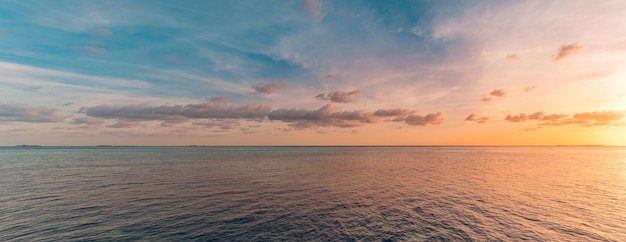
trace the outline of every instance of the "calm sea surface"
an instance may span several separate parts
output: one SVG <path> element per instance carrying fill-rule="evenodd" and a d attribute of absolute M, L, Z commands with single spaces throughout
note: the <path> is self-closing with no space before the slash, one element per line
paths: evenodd
<path fill-rule="evenodd" d="M 521 240 L 560 241 L 626 241 L 626 148 L 610 147 L 105 147 L 65 147 L 13 148 L 0 148 L 0 241 L 296 241 L 466 241 L 517 241 Z"/>

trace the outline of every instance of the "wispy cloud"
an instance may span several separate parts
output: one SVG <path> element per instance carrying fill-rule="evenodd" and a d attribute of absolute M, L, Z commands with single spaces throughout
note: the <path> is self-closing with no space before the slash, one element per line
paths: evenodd
<path fill-rule="evenodd" d="M 209 119 L 213 118 L 222 119 L 263 119 L 271 109 L 269 105 L 255 104 L 250 104 L 242 106 L 236 106 L 211 102 L 199 104 L 177 105 L 147 106 L 149 105 L 130 105 L 114 107 L 114 106 L 103 105 L 92 107 L 82 107 L 79 112 L 88 116 L 109 119 L 136 120 L 178 121 L 192 119 Z"/>
<path fill-rule="evenodd" d="M 321 100 L 330 100 L 331 102 L 344 103 L 350 103 L 355 101 L 355 97 L 360 95 L 362 94 L 362 90 L 361 89 L 357 89 L 349 92 L 339 91 L 331 92 L 326 94 L 322 93 L 315 96 L 314 98 Z"/>
<path fill-rule="evenodd" d="M 266 116 L 271 120 L 276 120 L 291 123 L 290 126 L 298 128 L 306 128 L 316 126 L 327 126 L 342 127 L 344 128 L 361 126 L 365 123 L 372 123 L 376 122 L 376 116 L 372 113 L 361 111 L 341 111 L 336 105 L 328 104 L 316 110 L 296 109 L 280 109 L 274 110 Z"/>
<path fill-rule="evenodd" d="M 368 123 L 375 123 L 381 121 L 382 117 L 396 116 L 392 121 L 402 121 L 410 125 L 423 126 L 444 124 L 445 118 L 441 112 L 423 115 L 411 114 L 415 112 L 403 109 L 383 109 L 373 112 L 369 112 L 361 110 L 343 111 L 333 104 L 328 104 L 316 110 L 296 109 L 282 109 L 274 110 L 267 115 L 270 120 L 277 120 L 290 123 L 290 126 L 298 128 L 305 128 L 317 126 L 330 126 L 346 128 L 363 126 L 362 125 Z"/>
<path fill-rule="evenodd" d="M 548 115 L 543 112 L 537 112 L 530 114 L 521 113 L 517 115 L 507 115 L 505 120 L 512 122 L 541 121 L 540 125 L 558 126 L 574 124 L 578 124 L 582 126 L 591 126 L 614 125 L 619 125 L 622 120 L 626 118 L 626 111 L 592 111 L 594 112 L 577 113 L 571 116 L 564 114 L 552 114 Z"/>
<path fill-rule="evenodd" d="M 493 100 L 493 98 L 489 97 L 482 97 L 480 100 L 484 102 L 489 102 Z"/>
<path fill-rule="evenodd" d="M 130 121 L 124 120 L 126 121 L 118 121 L 117 123 L 110 125 L 109 125 L 105 127 L 112 128 L 132 128 L 137 126 L 141 124 L 137 121 Z"/>
<path fill-rule="evenodd" d="M 528 92 L 532 91 L 537 87 L 534 85 L 532 86 L 528 86 L 523 89 L 524 92 Z"/>
<path fill-rule="evenodd" d="M 62 122 L 65 118 L 56 114 L 59 110 L 55 108 L 43 107 L 30 107 L 26 105 L 16 104 L 0 104 L 0 122 L 33 122 L 37 123 L 48 122 Z"/>
<path fill-rule="evenodd" d="M 93 125 L 99 125 L 104 123 L 104 119 L 100 118 L 88 117 L 84 117 L 80 118 L 75 118 L 69 123 L 73 124 L 82 125 L 80 124 Z"/>
<path fill-rule="evenodd" d="M 584 47 L 583 45 L 579 45 L 575 43 L 573 44 L 565 44 L 560 47 L 557 52 L 556 55 L 553 56 L 552 61 L 556 62 L 569 57 L 576 54 L 580 53 Z"/>
<path fill-rule="evenodd" d="M 480 100 L 484 102 L 489 102 L 493 100 L 493 98 L 491 97 L 490 96 L 498 97 L 503 97 L 505 96 L 507 92 L 503 89 L 495 89 L 489 93 L 489 96 L 487 96 L 486 95 L 481 98 Z"/>
<path fill-rule="evenodd" d="M 506 91 L 503 89 L 497 89 L 493 90 L 493 91 L 489 93 L 489 95 L 498 97 L 502 97 L 506 95 Z"/>
<path fill-rule="evenodd" d="M 407 124 L 415 126 L 416 126 L 439 125 L 444 123 L 446 119 L 445 118 L 443 114 L 444 113 L 438 112 L 436 113 L 430 113 L 426 115 L 409 115 L 404 118 L 404 120 Z"/>
<path fill-rule="evenodd" d="M 220 129 L 226 130 L 235 129 L 239 127 L 240 126 L 240 122 L 236 120 L 212 120 L 208 121 L 205 121 L 193 122 L 192 125 L 203 126 L 201 127 L 208 128 L 212 128 L 216 127 Z"/>
<path fill-rule="evenodd" d="M 489 117 L 481 116 L 475 115 L 477 114 L 472 113 L 466 117 L 465 121 L 470 121 L 478 123 L 485 123 L 491 120 Z"/>
<path fill-rule="evenodd" d="M 24 91 L 35 92 L 39 91 L 42 87 L 40 86 L 30 86 L 28 87 L 23 89 Z"/>
<path fill-rule="evenodd" d="M 281 81 L 265 83 L 256 84 L 251 87 L 255 90 L 251 93 L 253 94 L 258 95 L 265 95 L 273 93 L 276 90 L 285 87 L 285 83 L 281 79 Z"/>

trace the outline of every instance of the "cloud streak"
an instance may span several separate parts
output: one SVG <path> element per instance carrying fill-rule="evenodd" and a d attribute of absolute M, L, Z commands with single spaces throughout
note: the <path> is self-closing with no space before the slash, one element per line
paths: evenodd
<path fill-rule="evenodd" d="M 504 97 L 506 95 L 506 91 L 503 89 L 497 89 L 493 90 L 493 91 L 489 93 L 489 95 L 499 97 Z"/>
<path fill-rule="evenodd" d="M 516 115 L 507 115 L 505 118 L 506 121 L 519 123 L 529 121 L 542 121 L 539 125 L 558 126 L 577 124 L 584 127 L 595 126 L 616 125 L 620 125 L 622 120 L 626 118 L 626 112 L 622 111 L 594 111 L 592 112 L 576 113 L 570 117 L 570 115 L 562 114 L 552 114 L 548 115 L 543 112 L 537 112 L 530 114 L 521 113 Z"/>
<path fill-rule="evenodd" d="M 276 81 L 278 82 L 261 83 L 253 85 L 252 88 L 254 89 L 252 93 L 254 95 L 267 95 L 272 93 L 276 90 L 285 87 L 285 85 L 284 81 Z"/>
<path fill-rule="evenodd" d="M 489 117 L 479 116 L 473 113 L 466 117 L 465 121 L 470 121 L 478 123 L 485 123 L 491 120 Z"/>
<path fill-rule="evenodd" d="M 209 119 L 213 118 L 222 119 L 263 119 L 271 109 L 270 105 L 254 104 L 250 104 L 242 106 L 236 106 L 223 104 L 212 102 L 207 103 L 182 105 L 164 105 L 155 107 L 144 105 L 139 105 L 113 106 L 103 105 L 92 107 L 83 107 L 78 111 L 92 117 L 110 119 L 133 120 L 141 120 L 145 121 L 154 120 L 172 122 L 179 122 L 191 119 Z"/>
<path fill-rule="evenodd" d="M 374 112 L 369 112 L 361 110 L 349 111 L 343 111 L 333 104 L 328 104 L 316 110 L 296 109 L 276 109 L 267 115 L 270 120 L 277 120 L 290 123 L 290 126 L 297 128 L 305 128 L 318 126 L 322 127 L 327 126 L 339 127 L 343 128 L 358 127 L 368 123 L 375 123 L 381 121 L 381 117 L 388 117 L 395 116 L 394 121 L 402 121 L 409 125 L 420 126 L 444 124 L 445 118 L 440 112 L 423 115 L 411 114 L 413 111 L 402 109 L 381 109 Z"/>
<path fill-rule="evenodd" d="M 315 96 L 314 98 L 321 100 L 330 100 L 331 102 L 342 103 L 351 103 L 356 101 L 355 98 L 363 93 L 361 89 L 357 89 L 349 92 L 339 91 L 338 91 L 327 93 L 328 94 L 321 93 Z"/>
<path fill-rule="evenodd" d="M 239 120 L 263 120 L 287 122 L 291 127 L 300 129 L 314 127 L 336 127 L 343 128 L 358 127 L 366 124 L 386 121 L 403 122 L 409 125 L 416 126 L 439 125 L 445 122 L 444 114 L 440 112 L 419 115 L 413 110 L 397 108 L 385 109 L 380 109 L 372 112 L 363 110 L 342 110 L 337 106 L 331 103 L 323 106 L 318 109 L 312 109 L 285 108 L 272 110 L 269 105 L 257 104 L 251 104 L 240 106 L 236 106 L 214 102 L 209 102 L 198 104 L 150 106 L 146 105 L 133 105 L 117 106 L 101 105 L 93 107 L 83 107 L 78 112 L 88 117 L 76 118 L 71 122 L 75 124 L 100 125 L 105 119 L 118 120 L 114 125 L 105 126 L 111 128 L 126 128 L 138 126 L 140 121 L 160 121 L 162 127 L 168 127 L 177 123 L 192 121 L 192 125 L 207 127 L 218 127 L 222 129 L 233 129 L 239 126 Z"/>
<path fill-rule="evenodd" d="M 558 50 L 555 56 L 553 56 L 552 61 L 555 62 L 562 60 L 576 54 L 580 53 L 584 47 L 583 45 L 579 45 L 575 43 L 573 44 L 562 45 Z"/>
<path fill-rule="evenodd" d="M 25 105 L 17 104 L 0 104 L 0 122 L 31 122 L 35 123 L 56 122 L 62 122 L 65 118 L 56 114 L 59 110 L 55 108 L 43 107 L 30 107 Z"/>

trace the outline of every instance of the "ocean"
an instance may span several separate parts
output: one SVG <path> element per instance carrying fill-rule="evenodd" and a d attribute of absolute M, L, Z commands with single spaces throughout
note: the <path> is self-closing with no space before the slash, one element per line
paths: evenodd
<path fill-rule="evenodd" d="M 626 241 L 626 147 L 0 147 L 0 241 L 521 241 Z"/>

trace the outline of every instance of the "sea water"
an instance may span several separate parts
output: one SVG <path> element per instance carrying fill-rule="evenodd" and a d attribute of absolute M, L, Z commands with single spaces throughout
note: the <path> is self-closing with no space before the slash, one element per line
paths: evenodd
<path fill-rule="evenodd" d="M 520 241 L 626 241 L 626 148 L 622 147 L 5 147 L 0 149 L 0 241 L 358 241 Z"/>

